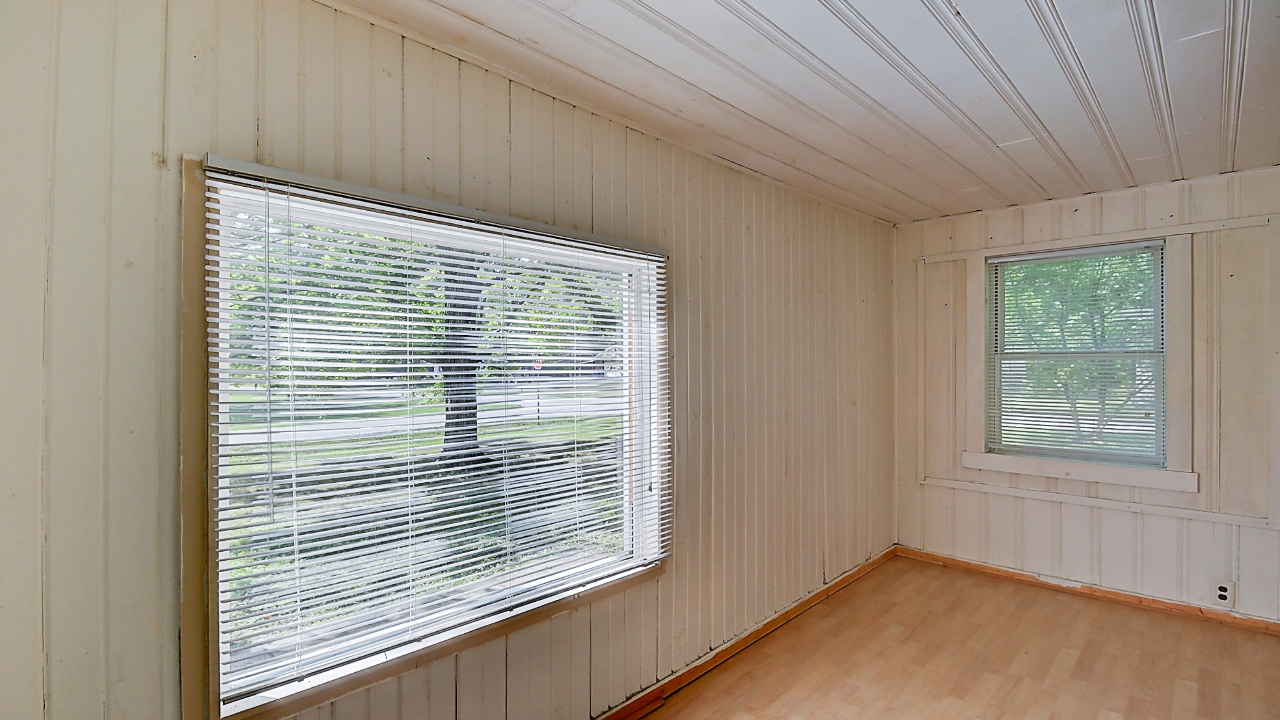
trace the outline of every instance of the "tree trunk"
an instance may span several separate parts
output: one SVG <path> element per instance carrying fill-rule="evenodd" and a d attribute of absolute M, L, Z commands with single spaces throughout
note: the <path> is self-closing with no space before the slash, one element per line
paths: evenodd
<path fill-rule="evenodd" d="M 446 265 L 446 322 L 444 347 L 441 352 L 441 362 L 445 403 L 445 424 L 444 439 L 445 451 L 462 458 L 478 449 L 478 372 L 482 365 L 476 341 L 480 332 L 480 296 L 488 284 L 477 279 L 473 269 Z"/>

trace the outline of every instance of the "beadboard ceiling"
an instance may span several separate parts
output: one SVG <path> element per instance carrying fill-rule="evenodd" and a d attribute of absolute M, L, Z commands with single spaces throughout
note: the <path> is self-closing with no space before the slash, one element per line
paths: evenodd
<path fill-rule="evenodd" d="M 900 222 L 1280 164 L 1280 0 L 429 0 L 354 0 L 357 7 L 395 22 L 457 53 L 584 105 L 623 118 L 670 140 L 710 153 L 889 222 Z"/>

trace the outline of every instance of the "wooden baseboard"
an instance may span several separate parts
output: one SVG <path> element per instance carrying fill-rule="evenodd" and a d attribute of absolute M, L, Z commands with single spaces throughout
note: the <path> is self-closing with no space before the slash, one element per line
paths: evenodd
<path fill-rule="evenodd" d="M 1073 594 L 1189 617 L 1207 620 L 1272 635 L 1280 636 L 1280 622 L 1247 617 L 1204 607 L 1086 585 L 1067 585 L 1043 579 L 1033 574 L 950 557 L 902 546 L 895 546 L 893 550 L 896 555 L 950 567 L 994 576 Z"/>
<path fill-rule="evenodd" d="M 603 716 L 600 720 L 636 720 L 659 708 L 669 696 L 771 632 L 833 594 L 865 575 L 896 554 L 897 546 L 892 546 L 884 552 L 818 590 L 752 631 L 716 651 L 697 663 L 673 675 L 644 692 L 637 695 Z"/>
<path fill-rule="evenodd" d="M 681 671 L 634 697 L 603 716 L 599 720 L 637 720 L 662 706 L 666 698 L 787 622 L 868 573 L 892 557 L 900 556 L 958 569 L 990 575 L 1050 589 L 1143 608 L 1211 621 L 1273 635 L 1280 636 L 1280 622 L 1245 617 L 1203 607 L 1084 585 L 1065 585 L 1049 581 L 1032 574 L 954 558 L 896 545 L 847 574 L 820 589 L 756 629 L 716 651 L 700 662 Z"/>

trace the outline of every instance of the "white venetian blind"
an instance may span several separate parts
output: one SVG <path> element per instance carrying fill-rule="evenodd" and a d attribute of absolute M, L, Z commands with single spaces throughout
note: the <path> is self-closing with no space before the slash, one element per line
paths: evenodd
<path fill-rule="evenodd" d="M 1159 467 L 1165 466 L 1165 404 L 1164 265 L 1163 241 L 988 260 L 987 413 L 987 452 Z"/>
<path fill-rule="evenodd" d="M 207 283 L 211 401 L 211 485 L 216 556 L 216 620 L 223 712 L 234 712 L 650 566 L 669 552 L 671 477 L 664 257 L 256 177 L 207 171 Z"/>

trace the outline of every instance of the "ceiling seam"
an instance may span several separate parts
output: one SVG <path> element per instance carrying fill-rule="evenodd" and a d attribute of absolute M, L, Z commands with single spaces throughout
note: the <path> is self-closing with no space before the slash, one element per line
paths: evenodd
<path fill-rule="evenodd" d="M 1141 64 L 1166 161 L 1168 173 L 1172 180 L 1184 179 L 1169 91 L 1163 54 L 1153 0 L 1126 0 L 1134 35 L 1138 46 Z"/>
<path fill-rule="evenodd" d="M 543 18 L 601 50 L 643 72 L 650 72 L 645 66 L 674 81 L 694 94 L 706 97 L 716 104 L 728 109 L 734 114 L 765 127 L 792 139 L 796 143 L 836 162 L 875 183 L 883 185 L 881 182 L 845 164 L 803 141 L 788 134 L 728 102 L 694 85 L 688 81 L 575 21 L 560 14 L 540 1 L 534 1 L 521 6 L 539 13 Z M 720 135 L 726 140 L 761 155 L 783 163 L 832 187 L 838 189 L 867 204 L 909 218 L 908 214 L 836 184 L 736 140 Z M 621 92 L 628 92 L 611 84 Z"/>
<path fill-rule="evenodd" d="M 759 75 L 736 60 L 685 30 L 672 20 L 641 0 L 613 0 L 616 4 L 706 59 L 769 95 L 777 102 L 799 110 L 814 122 L 825 125 L 832 131 L 858 140 L 874 153 L 899 166 L 924 184 L 962 204 L 970 204 L 962 198 L 943 188 L 921 173 L 881 150 L 873 144 Z M 910 193 L 824 152 L 823 154 L 878 183 L 936 211 L 942 211 Z"/>
<path fill-rule="evenodd" d="M 938 161 L 950 165 L 951 169 L 982 183 L 1002 202 L 1012 205 L 1012 200 L 988 180 L 946 152 L 909 124 L 869 95 L 841 73 L 822 59 L 744 0 L 714 0 L 723 8 L 766 39 L 770 41 L 827 83 L 890 127 L 921 147 Z"/>
<path fill-rule="evenodd" d="M 1224 88 L 1221 127 L 1221 139 L 1219 172 L 1230 172 L 1235 170 L 1237 145 L 1239 132 L 1245 70 L 1245 60 L 1248 35 L 1248 20 L 1251 8 L 1251 0 L 1226 0 L 1226 16 L 1224 26 Z"/>
<path fill-rule="evenodd" d="M 922 0 L 925 7 L 1023 124 L 1059 168 L 1074 184 L 1079 194 L 1087 193 L 1091 187 L 1082 174 L 982 41 L 976 32 L 950 0 Z"/>
<path fill-rule="evenodd" d="M 1137 182 L 1108 118 L 1057 8 L 1054 0 L 1026 0 L 1027 5 L 1045 37 L 1106 151 L 1115 170 L 1127 187 L 1134 187 Z"/>
<path fill-rule="evenodd" d="M 1049 193 L 1024 168 L 1015 161 L 975 122 L 957 106 L 864 17 L 846 0 L 818 0 L 828 11 L 854 33 L 948 117 L 987 150 L 989 154 L 1020 180 L 1039 197 L 1048 199 Z"/>

